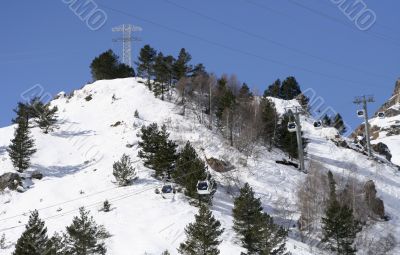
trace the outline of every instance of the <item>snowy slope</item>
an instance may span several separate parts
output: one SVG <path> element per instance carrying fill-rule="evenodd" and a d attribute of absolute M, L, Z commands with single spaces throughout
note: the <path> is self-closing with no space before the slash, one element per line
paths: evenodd
<path fill-rule="evenodd" d="M 220 185 L 213 202 L 213 212 L 225 229 L 220 247 L 222 254 L 239 254 L 242 250 L 238 244 L 233 231 L 231 211 L 233 206 L 231 187 L 249 182 L 263 202 L 265 210 L 277 217 L 277 203 L 285 201 L 293 213 L 289 218 L 276 220 L 284 224 L 293 223 L 299 216 L 296 207 L 296 189 L 306 175 L 291 167 L 276 164 L 275 160 L 284 157 L 279 151 L 269 152 L 262 147 L 257 147 L 252 156 L 248 158 L 234 149 L 216 133 L 197 123 L 196 116 L 181 116 L 176 105 L 156 99 L 138 79 L 120 79 L 111 81 L 99 81 L 77 90 L 70 99 L 63 94 L 51 104 L 58 106 L 61 123 L 55 132 L 44 136 L 36 127 L 33 131 L 38 151 L 33 157 L 31 170 L 39 170 L 45 175 L 45 179 L 33 181 L 25 193 L 5 192 L 0 197 L 0 232 L 5 233 L 11 247 L 6 250 L 0 250 L 0 254 L 10 254 L 13 249 L 12 245 L 22 233 L 30 210 L 39 209 L 40 216 L 45 220 L 50 233 L 63 230 L 71 221 L 80 205 L 90 209 L 97 222 L 105 225 L 113 236 L 107 240 L 108 253 L 113 255 L 158 254 L 167 249 L 173 254 L 177 254 L 176 249 L 184 239 L 184 226 L 193 221 L 197 208 L 190 206 L 182 194 L 177 194 L 174 198 L 164 199 L 153 191 L 162 184 L 151 176 L 151 170 L 145 168 L 137 157 L 137 133 L 141 126 L 154 122 L 166 124 L 172 138 L 182 145 L 188 140 L 193 144 L 201 156 L 220 158 L 230 161 L 236 168 L 231 172 L 223 174 L 213 173 Z M 369 230 L 378 236 L 391 232 L 400 237 L 400 178 L 396 170 L 369 160 L 355 151 L 336 147 L 328 138 L 335 137 L 336 131 L 330 128 L 314 131 L 311 120 L 304 118 L 303 127 L 310 142 L 308 149 L 309 158 L 320 162 L 340 176 L 352 175 L 363 180 L 375 180 L 378 190 L 378 196 L 382 197 L 392 221 L 379 223 Z M 124 153 L 131 155 L 139 172 L 139 177 L 132 186 L 121 188 L 113 184 L 112 165 Z M 13 135 L 14 126 L 0 129 L 0 173 L 14 171 L 5 149 Z M 301 243 L 293 233 L 286 246 L 295 254 L 324 254 L 324 252 Z M 98 211 L 106 198 L 111 202 L 113 210 L 108 213 Z M 296 102 L 275 101 L 278 110 Z M 140 113 L 140 119 L 133 118 L 135 109 Z M 119 121 L 123 124 L 112 128 L 112 125 Z M 85 100 L 91 94 L 92 100 Z M 393 254 L 400 254 L 399 248 Z M 134 145 L 130 149 L 127 144 Z"/>

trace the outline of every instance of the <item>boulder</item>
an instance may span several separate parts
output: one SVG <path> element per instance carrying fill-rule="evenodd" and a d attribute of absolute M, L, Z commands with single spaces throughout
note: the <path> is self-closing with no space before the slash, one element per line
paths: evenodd
<path fill-rule="evenodd" d="M 19 187 L 17 186 L 21 186 L 21 177 L 16 173 L 6 173 L 0 176 L 0 190 L 4 190 L 4 189 L 8 188 L 12 190 L 15 190 Z"/>
<path fill-rule="evenodd" d="M 380 154 L 381 155 L 385 156 L 385 158 L 389 161 L 391 161 L 392 155 L 387 145 L 381 142 L 372 145 L 373 150 Z"/>
<path fill-rule="evenodd" d="M 33 179 L 36 179 L 41 180 L 43 178 L 43 174 L 40 172 L 36 170 L 37 171 L 33 171 L 31 174 L 31 178 Z"/>
<path fill-rule="evenodd" d="M 206 159 L 208 164 L 214 171 L 222 173 L 223 172 L 227 172 L 234 169 L 235 167 L 230 164 L 229 162 L 225 162 L 225 161 L 213 158 L 208 158 L 210 159 Z"/>

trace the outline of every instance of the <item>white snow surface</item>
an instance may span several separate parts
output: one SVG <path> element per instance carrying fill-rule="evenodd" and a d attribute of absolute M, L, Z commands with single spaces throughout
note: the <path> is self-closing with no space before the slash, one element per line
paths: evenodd
<path fill-rule="evenodd" d="M 265 210 L 276 217 L 276 202 L 285 200 L 293 212 L 291 225 L 300 217 L 296 205 L 296 190 L 306 175 L 291 167 L 276 164 L 275 160 L 283 158 L 282 153 L 276 150 L 269 152 L 262 146 L 256 148 L 252 156 L 247 157 L 232 147 L 215 131 L 211 131 L 199 123 L 193 115 L 182 116 L 177 113 L 181 110 L 175 104 L 158 99 L 137 79 L 130 78 L 107 81 L 98 81 L 74 92 L 70 100 L 64 93 L 51 103 L 59 108 L 60 128 L 49 134 L 44 134 L 36 127 L 31 132 L 36 141 L 37 152 L 32 159 L 32 167 L 27 171 L 39 170 L 46 176 L 41 180 L 25 181 L 26 191 L 22 193 L 6 190 L 0 196 L 0 232 L 5 234 L 10 248 L 0 250 L 0 254 L 11 254 L 16 241 L 23 231 L 31 210 L 38 209 L 41 218 L 45 220 L 50 235 L 55 231 L 64 231 L 78 211 L 79 207 L 84 206 L 90 210 L 97 223 L 103 224 L 113 236 L 105 241 L 110 255 L 160 254 L 167 249 L 173 254 L 177 254 L 177 247 L 185 239 L 184 227 L 193 220 L 198 208 L 189 205 L 188 200 L 180 193 L 166 200 L 153 191 L 163 183 L 151 177 L 152 171 L 144 167 L 137 155 L 139 149 L 137 133 L 141 126 L 154 122 L 166 124 L 172 138 L 181 146 L 188 140 L 193 144 L 200 156 L 220 158 L 230 161 L 236 168 L 227 174 L 211 173 L 219 181 L 218 190 L 214 197 L 212 212 L 225 229 L 220 247 L 221 255 L 240 254 L 242 250 L 232 229 L 233 194 L 228 194 L 227 176 L 239 180 L 241 184 L 249 182 L 261 199 Z M 337 133 L 333 128 L 314 130 L 311 119 L 303 118 L 302 125 L 310 142 L 307 149 L 309 158 L 320 162 L 339 176 L 351 175 L 363 181 L 374 180 L 378 189 L 378 196 L 384 200 L 386 212 L 392 218 L 387 222 L 379 222 L 367 229 L 376 238 L 391 233 L 396 237 L 400 236 L 400 181 L 399 172 L 390 166 L 377 163 L 354 151 L 337 147 L 330 141 Z M 139 173 L 139 177 L 130 187 L 116 187 L 112 173 L 112 163 L 120 159 L 123 152 L 131 156 Z M 14 126 L 0 128 L 0 174 L 14 171 L 6 150 L 14 131 Z M 299 241 L 295 234 L 291 234 L 286 247 L 295 255 L 318 254 L 329 254 Z M 107 213 L 99 211 L 105 198 L 112 203 L 112 211 Z M 275 98 L 274 103 L 279 111 L 295 102 L 284 102 Z M 140 113 L 140 119 L 133 118 L 135 109 Z M 289 219 L 280 219 L 275 221 L 287 224 Z M 399 244 L 392 254 L 400 254 Z M 120 120 L 122 125 L 110 127 Z M 84 99 L 92 94 L 92 101 Z M 365 254 L 361 247 L 359 254 Z M 400 145 L 392 145 L 400 150 Z M 134 145 L 130 149 L 127 144 Z"/>

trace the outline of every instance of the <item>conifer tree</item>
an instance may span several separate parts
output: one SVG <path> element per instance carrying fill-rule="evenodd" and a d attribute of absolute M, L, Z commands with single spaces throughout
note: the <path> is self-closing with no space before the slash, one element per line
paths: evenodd
<path fill-rule="evenodd" d="M 291 76 L 289 77 L 287 77 L 282 83 L 280 91 L 280 98 L 286 100 L 291 100 L 295 98 L 300 94 L 301 94 L 301 90 L 299 85 L 295 78 L 296 77 Z"/>
<path fill-rule="evenodd" d="M 330 194 L 328 203 L 327 207 L 325 211 L 325 217 L 322 218 L 322 227 L 324 238 L 323 236 L 322 242 L 327 243 L 330 249 L 338 254 L 345 254 L 347 255 L 356 254 L 356 249 L 352 245 L 357 234 L 361 229 L 359 223 L 355 219 L 353 215 L 353 210 L 345 204 L 340 204 L 336 197 L 336 193 L 335 182 L 332 174 L 329 170 L 328 176 L 328 180 L 330 189 Z"/>
<path fill-rule="evenodd" d="M 325 114 L 322 119 L 322 122 L 325 126 L 330 127 L 331 125 L 331 118 L 326 114 Z"/>
<path fill-rule="evenodd" d="M 277 127 L 277 132 L 276 139 L 275 141 L 278 148 L 279 148 L 288 154 L 290 158 L 298 158 L 297 138 L 295 132 L 289 132 L 288 129 L 288 124 L 290 120 L 289 114 L 284 114 L 280 123 Z"/>
<path fill-rule="evenodd" d="M 280 97 L 281 83 L 281 82 L 278 78 L 274 83 L 268 86 L 267 91 L 266 89 L 263 96 L 266 97 L 273 97 L 278 98 Z"/>
<path fill-rule="evenodd" d="M 178 155 L 176 163 L 176 167 L 172 175 L 175 181 L 179 184 L 185 187 L 185 191 L 186 195 L 193 198 L 197 198 L 197 191 L 196 187 L 197 181 L 206 179 L 207 175 L 205 169 L 205 164 L 198 156 L 195 150 L 191 145 L 189 141 L 188 141 L 185 146 Z"/>
<path fill-rule="evenodd" d="M 118 57 L 112 50 L 108 50 L 97 57 L 93 60 L 90 66 L 93 80 L 104 80 L 120 78 L 134 77 L 135 75 L 133 68 L 124 64 L 120 63 Z"/>
<path fill-rule="evenodd" d="M 286 241 L 288 233 L 285 229 L 275 224 L 272 217 L 265 213 L 264 216 L 264 221 L 263 225 L 264 229 L 263 232 L 263 237 L 260 255 L 286 255 L 290 254 L 286 249 Z"/>
<path fill-rule="evenodd" d="M 66 233 L 65 242 L 67 254 L 76 255 L 93 255 L 98 254 L 102 255 L 106 254 L 107 249 L 103 240 L 111 236 L 105 229 L 103 225 L 97 225 L 92 216 L 90 216 L 88 211 L 86 211 L 82 206 L 79 210 L 79 216 L 75 216 L 71 225 L 66 228 Z"/>
<path fill-rule="evenodd" d="M 47 251 L 43 254 L 46 255 L 69 255 L 66 250 L 65 244 L 64 241 L 66 237 L 64 233 L 64 235 L 61 235 L 57 232 L 55 232 L 48 242 Z"/>
<path fill-rule="evenodd" d="M 154 70 L 155 59 L 157 55 L 157 51 L 149 45 L 147 43 L 141 50 L 139 54 L 138 61 L 136 62 L 138 74 L 140 76 L 147 79 L 147 85 L 151 90 L 151 79 L 153 76 L 155 71 Z"/>
<path fill-rule="evenodd" d="M 11 141 L 11 144 L 9 145 L 8 152 L 14 167 L 16 168 L 18 172 L 22 172 L 27 169 L 30 165 L 30 157 L 37 151 L 34 147 L 34 140 L 30 136 L 30 131 L 28 126 L 28 122 L 22 119 L 19 119 L 18 124 L 15 131 L 14 137 Z"/>
<path fill-rule="evenodd" d="M 172 84 L 173 70 L 173 66 L 175 59 L 171 56 L 166 56 L 166 57 L 160 52 L 157 56 L 155 60 L 154 68 L 155 74 L 155 83 L 153 86 L 153 91 L 156 97 L 161 95 L 161 99 L 164 100 L 164 96 L 169 89 Z"/>
<path fill-rule="evenodd" d="M 224 231 L 221 227 L 221 225 L 219 221 L 215 219 L 211 212 L 206 206 L 202 205 L 199 210 L 199 213 L 195 217 L 195 222 L 188 225 L 185 229 L 186 237 L 186 241 L 180 244 L 180 246 L 178 250 L 180 254 L 187 255 L 218 255 L 220 252 L 218 247 L 221 242 L 220 237 Z"/>
<path fill-rule="evenodd" d="M 342 116 L 339 113 L 335 115 L 333 119 L 333 127 L 334 127 L 338 130 L 340 134 L 344 134 L 346 131 L 346 127 L 343 120 Z"/>
<path fill-rule="evenodd" d="M 278 119 L 279 117 L 275 107 L 275 104 L 270 100 L 266 97 L 263 97 L 260 104 L 262 116 L 263 126 L 263 136 L 265 141 L 269 146 L 270 150 L 271 149 L 276 136 L 277 131 Z"/>
<path fill-rule="evenodd" d="M 259 198 L 255 198 L 254 192 L 247 182 L 240 190 L 240 195 L 235 198 L 233 211 L 234 223 L 233 229 L 239 237 L 243 247 L 247 249 L 248 255 L 261 253 L 263 242 L 264 226 L 265 220 L 262 207 L 261 202 Z"/>
<path fill-rule="evenodd" d="M 126 186 L 136 177 L 136 173 L 135 169 L 132 165 L 132 163 L 131 159 L 128 155 L 124 154 L 123 155 L 120 160 L 121 161 L 115 162 L 114 161 L 113 168 L 113 174 L 117 181 L 120 186 Z"/>
<path fill-rule="evenodd" d="M 166 130 L 166 126 L 164 124 L 161 129 L 161 131 L 158 127 L 157 123 L 153 123 L 148 126 L 143 126 L 141 129 L 141 141 L 139 142 L 139 146 L 141 149 L 138 154 L 140 158 L 144 159 L 144 165 L 155 170 L 156 176 L 160 176 L 165 177 L 170 175 L 174 167 L 176 158 L 176 151 L 177 145 L 173 141 L 169 140 L 169 134 Z"/>
<path fill-rule="evenodd" d="M 31 213 L 25 230 L 20 237 L 17 242 L 13 255 L 44 255 L 48 250 L 48 242 L 47 229 L 44 222 L 39 217 L 38 211 L 36 210 Z"/>
<path fill-rule="evenodd" d="M 57 114 L 58 109 L 56 106 L 52 108 L 50 108 L 50 104 L 46 104 L 43 108 L 42 112 L 41 112 L 36 120 L 37 125 L 42 129 L 45 134 L 46 134 L 50 131 L 52 131 L 54 127 L 58 120 L 57 119 L 56 112 Z"/>
<path fill-rule="evenodd" d="M 174 77 L 176 81 L 177 81 L 184 77 L 187 77 L 190 72 L 192 71 L 192 67 L 189 64 L 192 58 L 190 54 L 185 50 L 187 49 L 182 48 L 179 53 L 178 57 L 174 64 L 173 68 L 174 72 Z"/>

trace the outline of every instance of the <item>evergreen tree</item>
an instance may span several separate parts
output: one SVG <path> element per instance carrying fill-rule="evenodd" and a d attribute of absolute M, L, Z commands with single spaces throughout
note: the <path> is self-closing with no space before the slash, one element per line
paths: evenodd
<path fill-rule="evenodd" d="M 208 76 L 208 74 L 205 67 L 202 63 L 195 65 L 191 73 L 193 73 L 189 76 L 193 77 L 202 76 Z"/>
<path fill-rule="evenodd" d="M 141 141 L 139 142 L 139 146 L 141 149 L 138 154 L 140 158 L 144 159 L 144 165 L 155 170 L 156 176 L 169 177 L 174 167 L 176 158 L 176 151 L 177 145 L 172 141 L 168 139 L 169 135 L 164 124 L 160 131 L 156 122 L 147 126 L 143 126 L 141 129 Z"/>
<path fill-rule="evenodd" d="M 333 127 L 335 127 L 338 131 L 340 134 L 344 134 L 346 131 L 346 127 L 343 120 L 342 116 L 338 113 L 339 114 L 336 114 L 333 120 Z"/>
<path fill-rule="evenodd" d="M 170 254 L 168 250 L 166 250 L 160 255 L 170 255 Z"/>
<path fill-rule="evenodd" d="M 221 128 L 222 126 L 223 116 L 225 111 L 232 109 L 235 103 L 235 97 L 232 91 L 228 88 L 227 84 L 227 80 L 224 78 L 222 78 L 218 80 L 217 91 L 216 95 L 214 96 L 217 102 L 216 103 L 216 115 L 218 120 L 218 124 Z"/>
<path fill-rule="evenodd" d="M 129 185 L 132 180 L 136 177 L 136 173 L 135 169 L 132 165 L 132 163 L 131 159 L 128 155 L 124 154 L 123 155 L 120 160 L 121 161 L 115 162 L 114 161 L 113 168 L 113 174 L 117 181 L 120 186 L 125 186 Z"/>
<path fill-rule="evenodd" d="M 71 225 L 66 228 L 66 232 L 65 242 L 67 254 L 76 255 L 96 255 L 100 254 L 102 255 L 106 254 L 107 249 L 103 240 L 111 236 L 105 229 L 103 225 L 97 225 L 92 216 L 89 216 L 89 212 L 82 207 L 79 210 L 80 215 L 74 217 Z"/>
<path fill-rule="evenodd" d="M 325 114 L 322 119 L 322 122 L 325 126 L 329 127 L 331 126 L 331 122 L 332 122 L 330 117 L 326 114 Z"/>
<path fill-rule="evenodd" d="M 275 140 L 275 138 L 277 130 L 277 122 L 279 117 L 277 112 L 276 111 L 275 104 L 270 100 L 266 97 L 263 97 L 260 104 L 262 117 L 263 125 L 263 136 L 265 141 L 269 146 L 270 150 L 272 147 L 273 143 Z"/>
<path fill-rule="evenodd" d="M 151 78 L 153 77 L 155 70 L 154 72 L 154 68 L 155 60 L 157 55 L 157 51 L 147 44 L 141 50 L 139 54 L 138 61 L 136 62 L 138 74 L 140 76 L 147 79 L 147 85 L 151 90 Z"/>
<path fill-rule="evenodd" d="M 31 99 L 29 103 L 25 103 L 19 102 L 17 108 L 13 111 L 17 114 L 16 118 L 12 120 L 12 123 L 16 124 L 21 120 L 28 122 L 29 122 L 30 119 L 35 118 L 39 118 L 42 113 L 43 113 L 45 105 L 38 97 L 35 97 Z"/>
<path fill-rule="evenodd" d="M 25 230 L 20 237 L 17 242 L 13 255 L 43 255 L 47 253 L 48 247 L 48 242 L 47 229 L 44 222 L 39 217 L 38 211 L 36 210 L 31 213 L 27 226 Z"/>
<path fill-rule="evenodd" d="M 290 120 L 289 114 L 284 114 L 280 123 L 277 127 L 276 143 L 277 147 L 284 151 L 285 152 L 292 158 L 298 158 L 297 138 L 295 132 L 289 132 L 288 129 L 288 124 Z"/>
<path fill-rule="evenodd" d="M 185 191 L 186 195 L 193 198 L 197 198 L 197 181 L 206 179 L 207 175 L 205 169 L 205 164 L 198 156 L 195 150 L 191 145 L 189 140 L 179 154 L 176 162 L 176 166 L 175 170 L 172 175 L 175 181 L 179 184 L 185 187 Z"/>
<path fill-rule="evenodd" d="M 280 98 L 286 100 L 291 100 L 295 98 L 300 94 L 301 94 L 301 90 L 299 85 L 295 78 L 296 77 L 291 76 L 287 78 L 282 82 L 282 85 L 280 89 Z"/>
<path fill-rule="evenodd" d="M 273 84 L 269 85 L 267 90 L 264 91 L 264 97 L 272 97 L 279 98 L 280 96 L 281 86 L 281 82 L 278 78 Z"/>
<path fill-rule="evenodd" d="M 338 254 L 345 254 L 347 255 L 356 254 L 356 250 L 352 245 L 357 234 L 361 229 L 359 223 L 355 219 L 353 215 L 353 210 L 345 204 L 341 205 L 336 197 L 335 184 L 332 173 L 330 171 L 328 174 L 328 179 L 330 190 L 330 194 L 329 198 L 328 205 L 325 211 L 325 217 L 322 218 L 322 227 L 324 238 L 323 236 L 322 242 L 327 243 L 330 249 Z"/>
<path fill-rule="evenodd" d="M 47 251 L 43 254 L 48 255 L 68 255 L 66 249 L 64 241 L 65 239 L 65 233 L 64 236 L 63 236 L 56 232 L 55 232 L 48 242 Z"/>
<path fill-rule="evenodd" d="M 153 91 L 156 97 L 161 95 L 161 99 L 164 100 L 164 96 L 165 94 L 169 89 L 172 83 L 173 71 L 173 65 L 175 60 L 172 56 L 168 56 L 164 57 L 164 55 L 160 52 L 157 56 L 155 60 L 154 68 L 155 74 L 155 79 L 156 83 L 153 86 Z"/>
<path fill-rule="evenodd" d="M 15 131 L 14 139 L 11 140 L 11 144 L 9 145 L 8 152 L 14 167 L 20 172 L 22 172 L 27 169 L 30 165 L 30 157 L 37 151 L 34 147 L 34 140 L 30 136 L 30 131 L 28 127 L 28 122 L 22 119 L 19 119 L 18 125 Z"/>
<path fill-rule="evenodd" d="M 114 54 L 113 50 L 108 50 L 97 57 L 93 60 L 90 66 L 93 80 L 104 80 L 120 78 L 134 77 L 135 75 L 134 70 L 130 67 L 126 65 L 119 62 L 118 56 Z"/>
<path fill-rule="evenodd" d="M 219 221 L 215 219 L 211 211 L 204 205 L 200 207 L 199 212 L 195 217 L 195 222 L 188 225 L 185 229 L 186 237 L 186 241 L 180 244 L 180 246 L 178 250 L 180 254 L 187 255 L 218 255 L 220 252 L 218 247 L 221 242 L 220 237 L 224 231 L 221 227 L 221 225 Z"/>
<path fill-rule="evenodd" d="M 291 254 L 286 251 L 286 241 L 288 233 L 285 229 L 275 224 L 272 217 L 265 213 L 264 216 L 264 225 L 263 238 L 260 255 L 286 255 Z"/>
<path fill-rule="evenodd" d="M 192 71 L 192 67 L 189 64 L 192 58 L 190 54 L 183 48 L 182 48 L 179 53 L 178 57 L 174 64 L 173 68 L 174 72 L 174 77 L 176 81 L 177 81 L 184 77 L 187 77 L 190 72 Z"/>
<path fill-rule="evenodd" d="M 36 120 L 37 125 L 42 129 L 45 134 L 46 134 L 50 131 L 52 131 L 54 127 L 58 120 L 57 119 L 56 112 L 57 114 L 58 109 L 56 106 L 52 108 L 50 108 L 50 104 L 46 104 L 43 108 L 41 113 Z"/>
<path fill-rule="evenodd" d="M 234 199 L 234 203 L 233 214 L 234 220 L 234 224 L 233 228 L 239 237 L 243 247 L 248 251 L 248 255 L 254 254 L 258 254 L 261 252 L 263 244 L 264 226 L 265 220 L 262 207 L 261 202 L 259 198 L 255 198 L 254 192 L 247 182 L 240 190 L 240 195 Z"/>

